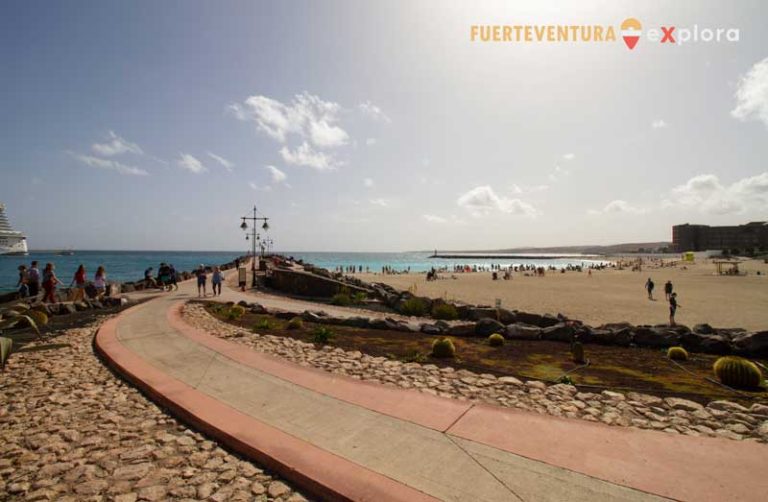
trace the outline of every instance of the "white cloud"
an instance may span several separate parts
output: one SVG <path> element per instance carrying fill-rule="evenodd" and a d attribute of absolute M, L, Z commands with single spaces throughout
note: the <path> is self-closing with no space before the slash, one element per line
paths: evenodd
<path fill-rule="evenodd" d="M 641 214 L 646 212 L 645 210 L 631 205 L 623 200 L 612 200 L 600 210 L 589 210 L 588 213 L 591 214 Z"/>
<path fill-rule="evenodd" d="M 517 194 L 532 193 L 544 191 L 550 189 L 549 185 L 544 184 L 527 186 L 520 186 L 514 183 L 510 188 L 513 193 Z"/>
<path fill-rule="evenodd" d="M 558 165 L 557 165 L 552 173 L 548 174 L 548 179 L 553 182 L 559 181 L 566 177 L 570 174 L 570 171 L 565 169 Z"/>
<path fill-rule="evenodd" d="M 282 183 L 286 181 L 287 177 L 285 173 L 279 169 L 271 165 L 268 165 L 264 168 L 270 172 L 271 178 L 273 183 Z"/>
<path fill-rule="evenodd" d="M 377 143 L 377 139 L 375 138 L 367 138 L 366 141 L 366 145 L 368 146 L 372 146 L 376 144 Z"/>
<path fill-rule="evenodd" d="M 305 141 L 300 146 L 293 150 L 285 146 L 281 148 L 280 153 L 283 160 L 289 164 L 310 167 L 321 171 L 334 170 L 339 163 L 332 156 L 314 149 L 309 143 Z"/>
<path fill-rule="evenodd" d="M 538 213 L 533 206 L 521 200 L 498 196 L 491 187 L 486 185 L 476 187 L 459 197 L 457 201 L 457 204 L 467 210 L 474 216 L 483 216 L 495 211 L 517 215 L 534 216 Z"/>
<path fill-rule="evenodd" d="M 251 188 L 256 191 L 268 192 L 272 190 L 272 187 L 268 185 L 264 186 L 261 186 L 256 183 L 252 181 L 248 183 L 250 187 Z"/>
<path fill-rule="evenodd" d="M 208 170 L 198 159 L 191 155 L 186 153 L 180 152 L 180 156 L 177 161 L 177 165 L 193 173 L 198 174 L 205 172 Z"/>
<path fill-rule="evenodd" d="M 563 155 L 562 158 L 567 161 L 573 160 L 575 158 L 575 154 L 573 153 L 567 153 Z"/>
<path fill-rule="evenodd" d="M 209 151 L 207 154 L 210 158 L 214 159 L 218 163 L 227 170 L 231 172 L 234 165 L 233 163 L 224 158 Z"/>
<path fill-rule="evenodd" d="M 377 205 L 381 207 L 388 207 L 393 203 L 390 200 L 382 198 L 378 198 L 374 199 L 371 199 L 369 202 L 374 205 Z"/>
<path fill-rule="evenodd" d="M 768 126 L 768 57 L 756 63 L 755 63 L 746 75 L 741 76 L 735 95 L 736 101 L 736 106 L 731 112 L 732 116 L 743 121 L 750 120 L 758 120 Z"/>
<path fill-rule="evenodd" d="M 359 108 L 364 115 L 376 121 L 380 121 L 386 123 L 390 123 L 391 119 L 384 113 L 380 107 L 368 101 L 360 103 Z"/>
<path fill-rule="evenodd" d="M 717 176 L 710 174 L 704 174 L 693 177 L 684 184 L 673 188 L 669 196 L 662 204 L 667 207 L 684 207 L 696 209 L 706 213 L 717 214 L 723 214 L 742 213 L 749 209 L 762 210 L 768 205 L 768 171 L 757 175 L 738 180 L 730 185 L 724 185 Z"/>
<path fill-rule="evenodd" d="M 143 150 L 137 144 L 129 142 L 120 137 L 113 131 L 108 131 L 108 141 L 104 143 L 94 143 L 91 147 L 93 152 L 99 155 L 108 157 L 127 153 L 131 153 L 140 155 L 143 154 Z"/>
<path fill-rule="evenodd" d="M 290 135 L 294 135 L 302 139 L 311 141 L 313 145 L 324 148 L 331 147 L 336 147 L 346 144 L 349 138 L 347 132 L 337 125 L 341 108 L 339 104 L 323 100 L 317 96 L 305 92 L 295 96 L 289 105 L 262 95 L 249 96 L 242 104 L 233 104 L 228 107 L 238 119 L 245 121 L 252 121 L 257 124 L 257 128 L 276 140 L 282 143 L 286 141 Z"/>
<path fill-rule="evenodd" d="M 439 216 L 428 214 L 424 214 L 423 213 L 422 218 L 428 222 L 432 223 L 443 224 L 448 222 L 449 221 L 445 218 Z"/>
<path fill-rule="evenodd" d="M 368 188 L 372 188 L 374 186 L 374 182 L 373 179 L 369 178 L 365 178 L 363 182 L 364 186 Z"/>
<path fill-rule="evenodd" d="M 116 171 L 117 172 L 124 175 L 128 175 L 145 176 L 149 174 L 146 170 L 124 164 L 114 160 L 98 158 L 93 156 L 78 154 L 72 154 L 76 159 L 89 166 L 101 169 Z"/>
<path fill-rule="evenodd" d="M 651 124 L 651 127 L 654 129 L 664 128 L 668 127 L 668 124 L 662 119 L 656 119 L 658 120 L 654 120 Z"/>

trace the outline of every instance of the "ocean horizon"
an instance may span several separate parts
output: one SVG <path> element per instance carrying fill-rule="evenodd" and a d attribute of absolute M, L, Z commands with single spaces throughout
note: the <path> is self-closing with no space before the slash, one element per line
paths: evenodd
<path fill-rule="evenodd" d="M 178 271 L 190 271 L 202 264 L 208 266 L 218 265 L 229 262 L 247 253 L 242 251 L 87 250 L 74 250 L 74 255 L 61 255 L 62 250 L 34 250 L 25 256 L 0 255 L 0 291 L 14 291 L 18 276 L 18 266 L 22 264 L 29 266 L 31 261 L 38 260 L 41 271 L 47 262 L 55 263 L 57 275 L 65 287 L 69 285 L 78 266 L 82 264 L 86 267 L 87 277 L 91 281 L 98 266 L 105 266 L 108 280 L 123 282 L 140 280 L 146 268 L 152 266 L 156 271 L 161 262 L 173 264 Z M 544 254 L 531 254 L 524 256 L 483 258 L 471 256 L 460 258 L 431 258 L 433 251 L 383 252 L 278 251 L 274 253 L 299 259 L 316 266 L 332 270 L 338 267 L 362 267 L 363 271 L 378 272 L 385 266 L 397 272 L 424 272 L 433 268 L 451 269 L 459 265 L 486 269 L 493 265 L 508 266 L 520 265 L 565 267 L 569 265 L 600 263 L 604 261 L 590 255 L 576 256 L 565 258 L 551 258 Z"/>

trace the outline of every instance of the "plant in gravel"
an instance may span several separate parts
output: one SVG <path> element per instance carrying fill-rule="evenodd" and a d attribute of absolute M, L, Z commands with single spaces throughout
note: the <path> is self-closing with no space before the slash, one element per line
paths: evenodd
<path fill-rule="evenodd" d="M 414 350 L 405 354 L 405 355 L 400 358 L 403 362 L 408 363 L 416 362 L 417 363 L 422 363 L 426 361 L 426 357 L 425 354 Z"/>
<path fill-rule="evenodd" d="M 238 305 L 233 305 L 227 309 L 226 315 L 227 319 L 232 320 L 238 320 L 246 313 L 246 309 L 242 306 Z"/>
<path fill-rule="evenodd" d="M 451 358 L 455 357 L 456 350 L 454 345 L 451 339 L 447 338 L 440 338 L 442 339 L 435 340 L 432 345 L 432 356 L 438 358 Z"/>
<path fill-rule="evenodd" d="M 763 380 L 761 371 L 754 363 L 744 358 L 735 356 L 725 356 L 716 360 L 713 367 L 714 373 L 722 384 L 732 387 L 745 388 L 752 388 L 759 387 Z"/>
<path fill-rule="evenodd" d="M 269 319 L 264 318 L 262 319 L 261 319 L 254 325 L 252 330 L 255 332 L 261 331 L 265 331 L 269 330 L 273 328 L 273 326 Z"/>
<path fill-rule="evenodd" d="M 353 304 L 359 305 L 364 304 L 367 299 L 367 294 L 361 291 L 362 292 L 357 292 L 353 295 L 352 300 Z"/>
<path fill-rule="evenodd" d="M 447 303 L 443 303 L 434 306 L 431 313 L 433 318 L 441 320 L 455 320 L 459 318 L 458 312 L 455 306 Z"/>
<path fill-rule="evenodd" d="M 566 375 L 562 375 L 558 380 L 557 383 L 570 385 L 574 385 L 573 381 L 570 376 Z"/>
<path fill-rule="evenodd" d="M 333 331 L 324 326 L 318 326 L 313 330 L 312 335 L 312 342 L 316 344 L 324 345 L 328 343 L 336 335 Z"/>
<path fill-rule="evenodd" d="M 331 304 L 338 306 L 348 306 L 352 304 L 352 299 L 348 293 L 341 292 L 334 295 L 331 299 Z"/>
<path fill-rule="evenodd" d="M 304 326 L 302 318 L 297 316 L 298 317 L 295 317 L 291 318 L 287 324 L 287 329 L 292 330 L 298 330 L 303 329 Z"/>
<path fill-rule="evenodd" d="M 499 347 L 504 345 L 505 338 L 504 340 L 504 338 L 501 334 L 495 333 L 488 337 L 488 342 L 490 346 L 495 347 Z"/>
<path fill-rule="evenodd" d="M 404 301 L 400 306 L 399 310 L 401 314 L 408 316 L 424 316 L 427 312 L 427 305 L 425 301 L 421 299 L 416 297 L 412 297 Z"/>
<path fill-rule="evenodd" d="M 670 360 L 683 361 L 688 360 L 689 356 L 688 352 L 682 347 L 678 346 L 668 347 L 667 356 Z"/>

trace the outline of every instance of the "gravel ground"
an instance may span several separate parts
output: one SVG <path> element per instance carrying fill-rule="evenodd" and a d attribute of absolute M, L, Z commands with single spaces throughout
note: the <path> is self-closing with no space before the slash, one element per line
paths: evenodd
<path fill-rule="evenodd" d="M 714 401 L 705 406 L 688 400 L 672 397 L 662 398 L 645 394 L 604 391 L 600 394 L 581 392 L 574 386 L 562 384 L 548 385 L 539 381 L 523 382 L 513 377 L 496 377 L 490 374 L 477 374 L 470 371 L 441 368 L 431 364 L 407 363 L 326 346 L 319 349 L 312 344 L 288 338 L 256 333 L 215 319 L 200 304 L 189 303 L 184 306 L 183 315 L 187 322 L 213 335 L 246 345 L 258 351 L 275 355 L 304 366 L 308 366 L 366 381 L 420 391 L 449 398 L 474 401 L 565 417 L 605 423 L 614 426 L 627 426 L 695 436 L 716 436 L 737 440 L 768 442 L 768 406 L 756 403 L 749 408 L 730 401 Z"/>
<path fill-rule="evenodd" d="M 122 502 L 167 500 L 256 501 L 274 500 L 298 502 L 307 499 L 288 483 L 267 472 L 260 466 L 242 459 L 181 424 L 110 372 L 93 352 L 92 340 L 99 325 L 105 318 L 84 327 L 61 331 L 45 341 L 30 343 L 25 349 L 43 349 L 50 344 L 69 344 L 65 347 L 14 353 L 0 380 L 0 500 L 118 501 Z"/>

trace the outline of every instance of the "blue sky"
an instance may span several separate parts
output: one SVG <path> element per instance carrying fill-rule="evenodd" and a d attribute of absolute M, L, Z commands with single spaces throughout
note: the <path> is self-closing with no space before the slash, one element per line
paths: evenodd
<path fill-rule="evenodd" d="M 576 7 L 564 2 L 352 2 L 9 2 L 0 4 L 0 195 L 15 226 L 27 234 L 32 248 L 129 249 L 245 249 L 239 218 L 254 204 L 272 219 L 271 233 L 279 248 L 293 250 L 384 250 L 478 248 L 637 241 L 671 239 L 671 224 L 686 222 L 721 224 L 768 218 L 768 35 L 764 25 L 768 8 L 759 2 L 585 2 Z M 632 15 L 648 26 L 738 27 L 741 39 L 733 43 L 689 43 L 672 47 L 644 41 L 632 52 L 620 44 L 502 44 L 470 42 L 471 24 L 601 24 L 617 26 Z"/>

